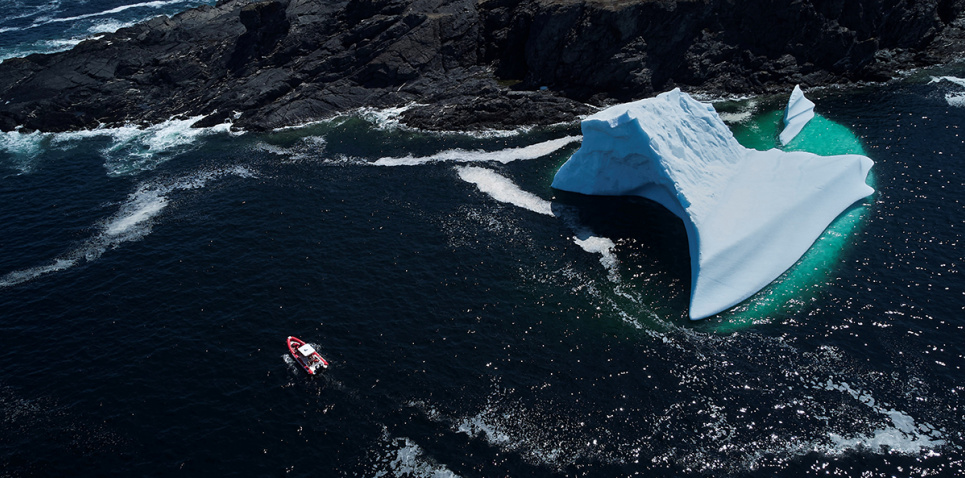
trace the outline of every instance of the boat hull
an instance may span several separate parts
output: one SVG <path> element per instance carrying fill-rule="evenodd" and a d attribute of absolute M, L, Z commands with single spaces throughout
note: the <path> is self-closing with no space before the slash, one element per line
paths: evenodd
<path fill-rule="evenodd" d="M 289 336 L 287 340 L 287 345 L 290 353 L 293 358 L 302 368 L 307 373 L 311 375 L 316 375 L 319 370 L 328 368 L 328 362 L 307 343 L 293 336 Z"/>

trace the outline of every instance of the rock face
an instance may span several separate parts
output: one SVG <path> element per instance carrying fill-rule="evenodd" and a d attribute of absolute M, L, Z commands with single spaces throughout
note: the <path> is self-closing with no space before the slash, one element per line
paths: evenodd
<path fill-rule="evenodd" d="M 222 0 L 215 6 L 201 7 L 169 18 L 161 17 L 79 45 L 69 52 L 7 60 L 0 64 L 0 129 L 60 131 L 106 124 L 159 122 L 176 115 L 206 115 L 200 126 L 232 120 L 237 127 L 254 130 L 297 124 L 360 106 L 385 107 L 416 103 L 402 118 L 411 125 L 430 129 L 495 128 L 572 120 L 592 110 L 591 105 L 644 97 L 678 86 L 718 93 L 751 93 L 853 81 L 890 79 L 898 69 L 955 61 L 965 49 L 965 0 L 803 0 L 792 2 L 753 0 Z"/>

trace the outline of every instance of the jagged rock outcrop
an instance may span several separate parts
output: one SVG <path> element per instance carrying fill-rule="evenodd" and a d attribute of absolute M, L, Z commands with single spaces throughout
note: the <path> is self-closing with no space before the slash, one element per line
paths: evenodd
<path fill-rule="evenodd" d="M 67 52 L 0 62 L 0 129 L 61 131 L 105 124 L 159 122 L 176 115 L 205 115 L 199 126 L 231 120 L 239 127 L 256 130 L 301 123 L 360 106 L 386 107 L 417 102 L 402 118 L 414 126 L 439 129 L 497 127 L 567 121 L 590 111 L 590 104 L 644 97 L 677 86 L 722 93 L 752 93 L 787 88 L 792 84 L 815 85 L 891 78 L 901 69 L 958 60 L 965 49 L 965 0 L 803 0 L 795 2 L 752 0 L 222 0 L 216 5 L 191 10 L 170 18 L 161 17 L 82 44 Z"/>

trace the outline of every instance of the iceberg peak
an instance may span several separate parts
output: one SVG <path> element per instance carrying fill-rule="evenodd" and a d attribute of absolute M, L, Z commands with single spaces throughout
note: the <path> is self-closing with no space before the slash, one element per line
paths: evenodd
<path fill-rule="evenodd" d="M 690 317 L 695 320 L 717 314 L 752 296 L 792 266 L 840 213 L 874 191 L 864 182 L 874 162 L 862 155 L 819 156 L 808 152 L 758 151 L 741 146 L 711 105 L 701 103 L 677 89 L 652 98 L 610 107 L 584 119 L 581 125 L 584 137 L 582 147 L 559 169 L 552 184 L 554 188 L 588 195 L 641 196 L 661 204 L 683 220 L 688 237 L 692 274 Z"/>
<path fill-rule="evenodd" d="M 797 84 L 790 95 L 788 103 L 786 107 L 783 121 L 785 125 L 784 130 L 780 133 L 779 138 L 782 145 L 786 145 L 798 135 L 804 127 L 814 116 L 814 110 L 815 104 L 804 96 L 803 92 Z"/>

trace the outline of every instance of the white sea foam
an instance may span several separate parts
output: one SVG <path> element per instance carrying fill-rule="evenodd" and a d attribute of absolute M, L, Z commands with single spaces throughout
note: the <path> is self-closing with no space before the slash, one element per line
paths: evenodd
<path fill-rule="evenodd" d="M 376 108 L 364 107 L 342 115 L 344 116 L 353 115 L 357 115 L 368 121 L 374 123 L 378 129 L 395 129 L 401 126 L 400 120 L 402 113 L 412 108 L 420 105 L 416 103 L 410 103 L 399 107 L 387 108 Z"/>
<path fill-rule="evenodd" d="M 958 93 L 949 93 L 945 95 L 946 100 L 949 105 L 955 107 L 965 107 L 965 92 Z"/>
<path fill-rule="evenodd" d="M 126 21 L 122 21 L 115 19 L 103 19 L 96 22 L 88 28 L 88 33 L 93 34 L 93 37 L 85 37 L 79 40 L 81 41 L 93 38 L 98 38 L 105 33 L 112 33 L 123 28 L 126 28 L 135 25 L 140 22 L 140 20 Z"/>
<path fill-rule="evenodd" d="M 38 157 L 44 148 L 44 143 L 48 142 L 49 136 L 38 132 L 24 133 L 19 130 L 8 132 L 0 132 L 0 150 L 5 152 L 14 159 L 15 164 L 13 166 L 22 173 L 27 173 L 33 168 L 33 160 Z"/>
<path fill-rule="evenodd" d="M 939 77 L 932 77 L 930 83 L 938 83 L 944 81 L 956 84 L 960 86 L 965 87 L 965 79 L 952 76 L 943 76 Z"/>
<path fill-rule="evenodd" d="M 456 168 L 460 178 L 467 182 L 475 184 L 480 190 L 499 202 L 508 203 L 543 215 L 554 216 L 551 203 L 531 193 L 524 191 L 509 179 L 489 169 L 469 166 L 463 166 Z"/>
<path fill-rule="evenodd" d="M 4 51 L 0 51 L 0 63 L 11 58 L 20 58 L 37 53 L 46 54 L 69 50 L 84 40 L 92 37 L 84 36 L 82 37 L 75 37 L 64 39 L 42 40 L 23 45 L 19 45 L 15 48 Z"/>
<path fill-rule="evenodd" d="M 611 281 L 618 281 L 618 260 L 613 251 L 615 244 L 611 239 L 594 235 L 589 229 L 579 224 L 576 214 L 563 205 L 555 208 L 552 203 L 522 189 L 509 179 L 494 171 L 484 168 L 472 166 L 458 166 L 456 170 L 461 179 L 477 186 L 479 190 L 497 201 L 513 205 L 537 213 L 553 217 L 559 217 L 576 234 L 573 238 L 574 242 L 587 252 L 601 255 L 600 263 L 608 270 Z"/>
<path fill-rule="evenodd" d="M 254 145 L 257 150 L 287 158 L 287 162 L 296 162 L 318 160 L 322 155 L 326 147 L 327 141 L 323 136 L 306 136 L 294 145 L 289 147 L 278 146 L 264 142 L 259 142 Z"/>
<path fill-rule="evenodd" d="M 556 406 L 538 403 L 531 405 L 522 404 L 515 391 L 502 388 L 496 385 L 482 409 L 450 416 L 423 402 L 409 403 L 422 410 L 428 419 L 446 426 L 454 432 L 483 440 L 500 451 L 518 454 L 525 462 L 538 466 L 545 466 L 559 471 L 581 460 L 591 460 L 606 463 L 620 462 L 621 458 L 614 453 L 613 441 L 606 436 L 607 431 L 589 426 L 578 417 L 553 411 Z"/>
<path fill-rule="evenodd" d="M 357 116 L 375 125 L 378 130 L 397 130 L 420 131 L 419 129 L 403 124 L 401 120 L 403 113 L 413 108 L 427 106 L 423 104 L 413 102 L 402 106 L 389 108 L 379 108 L 363 107 L 344 113 L 340 113 L 337 118 L 353 116 Z M 516 136 L 528 132 L 533 128 L 525 126 L 510 130 L 485 129 L 472 131 L 457 130 L 446 132 L 432 132 L 436 134 L 452 134 L 480 138 L 502 138 Z"/>
<path fill-rule="evenodd" d="M 965 91 L 961 91 L 957 92 L 950 92 L 945 95 L 946 102 L 951 106 L 956 107 L 965 107 Z M 965 79 L 952 76 L 943 76 L 939 77 L 932 77 L 930 83 L 948 82 L 961 87 L 965 87 Z"/>
<path fill-rule="evenodd" d="M 926 423 L 919 424 L 907 413 L 878 404 L 871 394 L 854 388 L 846 382 L 838 383 L 829 380 L 818 384 L 814 388 L 844 392 L 868 407 L 875 413 L 888 419 L 891 424 L 884 424 L 868 434 L 845 436 L 835 433 L 828 433 L 832 445 L 825 450 L 830 454 L 840 454 L 852 450 L 869 450 L 873 452 L 885 451 L 895 453 L 916 454 L 945 445 L 941 432 L 934 427 Z"/>
<path fill-rule="evenodd" d="M 16 0 L 10 6 L 10 11 L 3 21 L 11 21 L 25 18 L 36 17 L 44 13 L 56 10 L 61 6 L 60 0 L 56 0 L 37 5 L 25 5 L 22 1 Z M 7 31 L 17 28 L 6 27 L 8 29 L 0 29 L 0 32 Z"/>
<path fill-rule="evenodd" d="M 98 12 L 95 12 L 69 17 L 50 18 L 44 23 L 57 23 L 72 22 L 89 18 L 107 16 L 133 9 L 142 8 L 159 9 L 168 6 L 186 3 L 183 0 L 160 0 L 119 6 L 114 8 Z M 36 22 L 33 26 L 40 26 Z"/>
<path fill-rule="evenodd" d="M 372 123 L 377 129 L 386 130 L 391 130 L 403 128 L 400 120 L 402 113 L 415 106 L 421 106 L 416 103 L 410 103 L 402 106 L 386 108 L 363 107 L 357 108 L 347 111 L 335 113 L 331 117 L 309 121 L 289 126 L 284 126 L 273 129 L 274 132 L 279 132 L 297 130 L 314 127 L 314 126 L 327 123 L 339 123 L 353 117 L 361 118 L 366 121 Z"/>
<path fill-rule="evenodd" d="M 735 124 L 744 123 L 752 118 L 757 109 L 758 104 L 756 100 L 750 100 L 745 103 L 740 111 L 736 112 L 719 112 L 719 116 L 724 123 Z"/>
<path fill-rule="evenodd" d="M 0 62 L 13 58 L 20 58 L 36 53 L 46 54 L 69 50 L 83 41 L 90 39 L 95 39 L 106 33 L 112 33 L 122 28 L 131 26 L 145 20 L 149 15 L 123 21 L 116 18 L 100 18 L 106 17 L 134 9 L 146 9 L 155 11 L 167 7 L 173 7 L 169 10 L 183 10 L 188 7 L 200 5 L 199 1 L 175 0 L 153 1 L 121 6 L 106 10 L 68 17 L 57 17 L 50 14 L 42 15 L 60 8 L 60 2 L 54 2 L 10 19 L 35 17 L 32 23 L 25 26 L 9 27 L 0 27 L 0 33 L 22 31 L 57 23 L 72 23 L 86 20 L 92 22 L 87 29 L 87 34 L 79 35 L 75 33 L 68 38 L 60 38 L 40 40 L 27 44 L 18 45 L 12 49 L 0 52 Z M 182 8 L 174 8 L 180 4 Z"/>
<path fill-rule="evenodd" d="M 11 31 L 20 31 L 27 30 L 55 23 L 71 23 L 83 20 L 108 16 L 113 15 L 134 9 L 148 9 L 156 11 L 163 8 L 181 5 L 184 7 L 193 6 L 200 4 L 199 2 L 189 2 L 185 0 L 159 0 L 119 6 L 107 10 L 66 17 L 58 17 L 50 15 L 42 15 L 42 13 L 53 11 L 59 8 L 59 2 L 51 5 L 51 8 L 38 9 L 34 11 L 20 15 L 20 18 L 36 17 L 30 25 L 19 27 L 6 27 L 0 29 L 0 33 Z M 134 23 L 146 19 L 143 17 L 132 22 Z"/>
<path fill-rule="evenodd" d="M 20 169 L 25 172 L 30 169 L 30 162 L 39 155 L 47 144 L 53 147 L 64 148 L 72 147 L 83 141 L 106 137 L 111 139 L 111 143 L 100 151 L 105 160 L 105 167 L 110 175 L 121 175 L 150 170 L 173 156 L 189 150 L 197 144 L 199 138 L 221 134 L 239 135 L 244 133 L 232 131 L 230 122 L 206 128 L 191 128 L 193 124 L 203 118 L 203 115 L 188 118 L 175 118 L 149 127 L 127 126 L 109 128 L 103 127 L 87 130 L 59 133 L 24 133 L 19 130 L 12 132 L 0 133 L 0 149 L 14 156 L 21 165 Z"/>
<path fill-rule="evenodd" d="M 390 435 L 387 430 L 383 429 L 382 443 L 384 448 L 384 455 L 378 458 L 372 470 L 375 478 L 390 477 L 437 478 L 455 478 L 459 476 L 443 465 L 438 463 L 426 456 L 425 450 L 408 437 L 395 438 Z"/>
<path fill-rule="evenodd" d="M 505 164 L 511 162 L 521 160 L 531 160 L 546 156 L 555 152 L 570 144 L 580 140 L 581 136 L 569 136 L 521 147 L 492 151 L 453 149 L 440 152 L 432 155 L 419 157 L 410 156 L 398 157 L 382 157 L 372 164 L 379 166 L 413 166 L 436 162 L 496 162 Z"/>
<path fill-rule="evenodd" d="M 782 338 L 742 334 L 716 336 L 672 325 L 672 332 L 647 331 L 651 336 L 689 356 L 683 365 L 665 373 L 680 379 L 682 384 L 697 383 L 697 389 L 712 383 L 713 393 L 700 395 L 696 402 L 704 414 L 715 418 L 702 430 L 694 430 L 696 447 L 668 449 L 659 461 L 669 460 L 699 469 L 707 463 L 717 462 L 716 467 L 738 473 L 793 461 L 808 455 L 821 454 L 830 459 L 853 452 L 881 454 L 930 455 L 940 452 L 947 444 L 941 428 L 917 420 L 909 413 L 875 399 L 871 393 L 854 384 L 869 381 L 841 350 L 825 345 L 814 352 L 802 352 Z M 745 403 L 754 409 L 762 405 L 783 416 L 783 421 L 748 423 L 735 421 L 743 418 L 743 412 L 734 414 L 735 408 Z M 754 372 L 771 377 L 764 382 L 748 381 L 740 371 L 747 367 L 759 369 Z M 873 376 L 869 383 L 882 383 L 882 376 Z M 932 401 L 937 398 L 919 394 L 916 398 Z M 736 366 L 734 361 L 749 360 L 747 364 Z"/>
<path fill-rule="evenodd" d="M 77 247 L 47 264 L 5 274 L 0 277 L 0 288 L 14 286 L 50 273 L 62 271 L 84 262 L 91 262 L 98 259 L 109 250 L 118 248 L 122 243 L 139 240 L 150 234 L 157 218 L 170 203 L 169 196 L 174 191 L 202 188 L 212 181 L 228 176 L 247 178 L 254 177 L 255 173 L 241 165 L 230 168 L 200 171 L 193 174 L 166 181 L 162 180 L 143 183 L 123 201 L 113 215 L 95 224 L 93 235 Z"/>
<path fill-rule="evenodd" d="M 103 19 L 95 22 L 88 28 L 85 34 L 72 36 L 68 38 L 62 38 L 39 40 L 30 43 L 17 45 L 13 48 L 0 50 L 0 62 L 13 58 L 22 58 L 36 53 L 49 54 L 69 50 L 84 41 L 98 39 L 108 33 L 112 33 L 122 28 L 129 27 L 139 22 L 141 20 L 123 21 L 112 19 Z M 0 28 L 0 32 L 21 30 L 21 28 Z"/>

